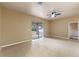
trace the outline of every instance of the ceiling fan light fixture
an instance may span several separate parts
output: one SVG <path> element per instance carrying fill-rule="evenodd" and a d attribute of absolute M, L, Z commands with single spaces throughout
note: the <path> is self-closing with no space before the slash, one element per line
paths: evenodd
<path fill-rule="evenodd" d="M 55 13 L 54 15 L 53 13 L 51 17 L 55 17 Z"/>

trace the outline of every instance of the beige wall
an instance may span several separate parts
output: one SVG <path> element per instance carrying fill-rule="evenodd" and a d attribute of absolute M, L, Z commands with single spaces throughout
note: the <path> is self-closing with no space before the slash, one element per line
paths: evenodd
<path fill-rule="evenodd" d="M 47 20 L 45 21 L 44 22 L 44 37 L 49 37 L 50 28 L 49 24 L 51 23 Z"/>
<path fill-rule="evenodd" d="M 0 8 L 0 47 L 2 42 L 1 41 L 1 17 L 2 19 L 1 14 L 1 5 Z"/>
<path fill-rule="evenodd" d="M 32 27 L 32 21 L 43 21 L 44 23 L 44 21 L 37 17 L 31 16 L 21 12 L 16 11 L 3 7 L 2 8 L 2 12 L 1 10 L 2 14 L 2 19 L 0 20 L 2 20 L 0 24 L 1 24 L 2 28 L 1 27 L 2 31 L 2 35 L 1 33 L 2 37 L 2 40 L 1 38 L 2 42 L 1 44 L 2 46 L 15 43 L 27 40 L 32 40 L 32 29 L 31 31 Z"/>
<path fill-rule="evenodd" d="M 1 21 L 0 26 L 0 33 L 1 31 L 0 35 L 0 39 L 2 43 L 0 43 L 1 46 L 10 44 L 19 42 L 27 40 L 32 40 L 32 30 L 31 32 L 32 26 L 32 21 L 39 22 L 43 22 L 44 30 L 44 36 L 47 37 L 55 37 L 56 36 L 68 38 L 68 22 L 72 21 L 75 22 L 76 20 L 76 23 L 79 19 L 78 17 L 72 17 L 55 20 L 51 20 L 51 21 L 46 20 L 33 16 L 31 16 L 21 12 L 15 11 L 14 10 L 3 7 L 0 7 L 0 23 Z"/>
<path fill-rule="evenodd" d="M 26 40 L 31 40 L 31 28 L 30 30 L 31 26 L 31 21 L 30 17 L 22 13 L 17 12 L 6 8 L 2 8 L 2 45 L 5 45 L 14 43 Z"/>
<path fill-rule="evenodd" d="M 68 38 L 68 23 L 72 21 L 73 22 L 77 22 L 79 19 L 78 17 L 68 17 L 70 18 L 66 18 L 54 20 L 48 21 L 50 22 L 49 26 L 50 24 L 50 29 L 51 29 L 49 33 L 51 34 L 49 34 L 51 38 L 52 37 L 57 37 Z"/>

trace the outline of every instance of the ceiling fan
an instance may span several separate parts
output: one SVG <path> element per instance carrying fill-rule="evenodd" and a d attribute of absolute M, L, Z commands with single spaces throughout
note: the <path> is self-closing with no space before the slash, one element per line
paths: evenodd
<path fill-rule="evenodd" d="M 54 10 L 49 10 L 47 16 L 49 17 L 47 18 L 57 17 L 57 16 L 62 14 L 60 13 L 61 11 L 56 10 L 58 9 L 52 9 Z M 42 2 L 38 2 L 39 5 L 42 5 L 44 3 Z"/>
<path fill-rule="evenodd" d="M 54 9 L 54 10 L 49 11 L 47 15 L 49 17 L 47 18 L 58 17 L 56 16 L 61 15 L 61 11 L 58 11 Z"/>

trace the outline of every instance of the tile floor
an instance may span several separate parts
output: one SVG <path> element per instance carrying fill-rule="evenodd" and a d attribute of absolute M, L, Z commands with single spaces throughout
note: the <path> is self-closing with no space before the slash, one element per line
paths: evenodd
<path fill-rule="evenodd" d="M 66 40 L 62 39 L 50 38 L 42 38 L 40 39 L 34 40 L 30 42 L 27 42 L 15 45 L 7 47 L 1 49 L 1 54 L 0 55 L 3 57 L 74 57 L 79 56 L 79 41 L 75 40 Z"/>

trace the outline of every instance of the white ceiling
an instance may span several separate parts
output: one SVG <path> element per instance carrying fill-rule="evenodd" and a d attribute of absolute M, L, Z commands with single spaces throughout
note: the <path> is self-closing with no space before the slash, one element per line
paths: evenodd
<path fill-rule="evenodd" d="M 78 16 L 79 14 L 79 3 L 77 2 L 44 2 L 42 3 L 44 4 L 40 5 L 36 2 L 1 2 L 0 4 L 6 7 L 16 10 L 30 14 L 36 16 L 46 19 L 56 19 L 65 17 Z M 47 13 L 48 15 L 49 10 L 54 10 L 52 9 L 56 9 L 60 11 L 61 11 L 61 15 L 58 16 L 53 18 L 48 18 Z"/>

